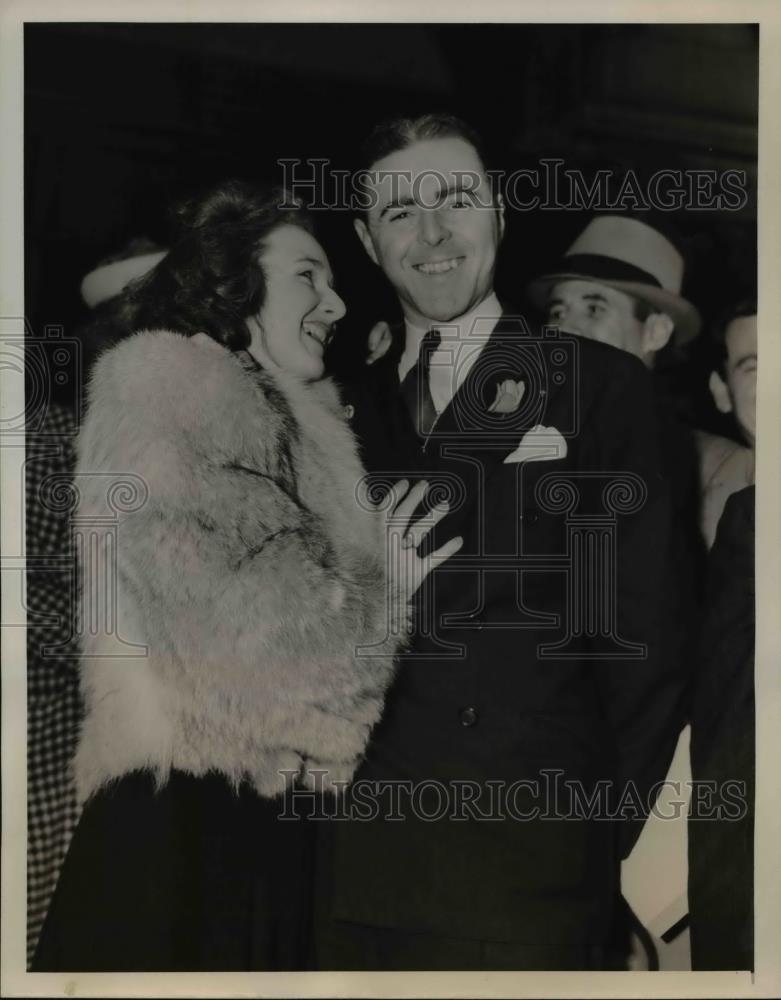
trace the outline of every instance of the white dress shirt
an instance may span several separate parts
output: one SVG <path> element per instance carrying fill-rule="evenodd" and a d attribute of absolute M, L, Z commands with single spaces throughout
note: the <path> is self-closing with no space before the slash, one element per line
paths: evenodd
<path fill-rule="evenodd" d="M 406 320 L 405 348 L 400 359 L 398 368 L 400 383 L 417 361 L 422 340 L 428 330 L 435 328 L 441 332 L 441 342 L 431 358 L 429 373 L 429 387 L 437 415 L 441 414 L 450 403 L 476 361 L 502 313 L 501 306 L 495 294 L 492 293 L 471 311 L 463 316 L 444 323 L 432 322 L 427 327 L 419 327 Z"/>

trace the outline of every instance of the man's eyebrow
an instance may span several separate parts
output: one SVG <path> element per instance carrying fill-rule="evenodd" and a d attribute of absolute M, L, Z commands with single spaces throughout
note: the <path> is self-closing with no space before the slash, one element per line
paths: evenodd
<path fill-rule="evenodd" d="M 757 353 L 750 353 L 742 356 L 736 359 L 734 363 L 733 368 L 735 369 L 739 368 L 747 363 L 752 362 L 757 363 Z"/>
<path fill-rule="evenodd" d="M 379 219 L 382 219 L 387 212 L 397 208 L 406 207 L 416 204 L 414 199 L 410 194 L 402 197 L 392 199 L 388 204 L 384 206 L 380 213 Z"/>
<path fill-rule="evenodd" d="M 443 198 L 451 194 L 460 193 L 473 194 L 475 190 L 475 185 L 467 185 L 463 183 L 463 180 L 459 179 L 456 183 L 447 185 L 445 189 L 440 191 L 440 197 Z M 469 174 L 470 178 L 475 175 Z"/>
<path fill-rule="evenodd" d="M 437 202 L 441 201 L 453 194 L 458 194 L 462 193 L 472 196 L 474 192 L 474 187 L 470 185 L 466 185 L 461 179 L 452 184 L 448 184 L 445 188 L 441 188 L 437 195 Z M 408 207 L 417 204 L 415 198 L 411 195 L 405 195 L 405 196 L 393 199 L 381 210 L 379 218 L 382 219 L 388 211 L 398 208 Z M 427 202 L 424 202 L 424 207 L 435 207 Z"/>

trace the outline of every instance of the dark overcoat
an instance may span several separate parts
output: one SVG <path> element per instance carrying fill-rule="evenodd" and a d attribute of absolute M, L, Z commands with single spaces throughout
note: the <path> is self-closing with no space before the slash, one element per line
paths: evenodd
<path fill-rule="evenodd" d="M 706 613 L 701 637 L 694 690 L 691 747 L 693 780 L 713 785 L 716 808 L 698 806 L 689 823 L 689 896 L 693 970 L 729 970 L 754 968 L 753 943 L 755 732 L 754 656 L 755 646 L 755 489 L 752 485 L 730 496 L 725 506 L 710 555 Z M 732 800 L 725 810 L 724 797 L 729 793 Z"/>

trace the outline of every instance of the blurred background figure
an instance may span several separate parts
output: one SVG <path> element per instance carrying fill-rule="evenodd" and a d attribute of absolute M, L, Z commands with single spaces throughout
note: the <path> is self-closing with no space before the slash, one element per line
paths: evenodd
<path fill-rule="evenodd" d="M 77 428 L 76 417 L 71 408 L 55 401 L 49 403 L 43 423 L 32 431 L 28 420 L 25 469 L 26 495 L 27 704 L 28 752 L 27 958 L 30 962 L 79 812 L 68 768 L 75 749 L 82 709 L 78 689 L 77 651 L 71 643 L 76 601 L 75 556 L 70 523 L 71 507 L 57 501 L 66 495 L 75 464 L 74 443 Z"/>
<path fill-rule="evenodd" d="M 168 252 L 146 236 L 132 238 L 119 252 L 104 257 L 95 269 L 86 275 L 80 286 L 80 294 L 86 305 L 92 309 L 118 295 L 130 281 L 141 277 L 154 267 Z"/>
<path fill-rule="evenodd" d="M 26 473 L 26 526 L 27 588 L 28 764 L 27 961 L 31 961 L 67 849 L 80 814 L 70 769 L 82 714 L 78 675 L 78 651 L 73 641 L 76 600 L 76 559 L 71 529 L 72 505 L 59 501 L 69 493 L 75 464 L 74 443 L 80 420 L 73 406 L 56 399 L 49 400 L 42 424 L 28 419 Z M 85 304 L 94 310 L 113 299 L 130 281 L 144 274 L 166 253 L 145 237 L 139 237 L 105 259 L 82 280 L 81 293 Z M 100 350 L 100 336 L 87 335 L 85 327 L 79 336 L 88 353 Z"/>
<path fill-rule="evenodd" d="M 734 439 L 701 431 L 697 435 L 700 458 L 702 493 L 702 531 L 709 547 L 713 544 L 718 524 L 728 498 L 733 493 L 754 483 L 754 453 L 756 429 L 757 313 L 756 297 L 744 299 L 729 309 L 721 320 L 715 324 L 711 337 L 712 354 L 709 387 L 717 411 L 731 417 Z"/>
<path fill-rule="evenodd" d="M 710 555 L 706 613 L 701 638 L 693 700 L 691 755 L 693 780 L 715 784 L 714 804 L 724 804 L 729 793 L 731 808 L 717 816 L 705 809 L 698 816 L 693 804 L 689 828 L 689 891 L 692 969 L 697 970 L 753 970 L 753 829 L 755 774 L 754 669 L 755 625 L 754 591 L 755 489 L 752 485 L 727 496 Z"/>

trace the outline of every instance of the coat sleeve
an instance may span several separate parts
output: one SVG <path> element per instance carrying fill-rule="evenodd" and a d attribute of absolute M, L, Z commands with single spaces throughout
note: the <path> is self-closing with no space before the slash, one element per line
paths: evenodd
<path fill-rule="evenodd" d="M 235 691 L 263 706 L 259 737 L 266 746 L 292 751 L 291 767 L 306 761 L 309 770 L 324 768 L 334 780 L 349 779 L 365 747 L 371 725 L 378 720 L 398 641 L 390 627 L 392 615 L 381 558 L 359 550 L 336 550 L 319 516 L 304 507 L 280 483 L 258 469 L 212 466 L 198 465 L 198 486 L 178 497 L 168 494 L 128 519 L 123 526 L 124 544 L 138 573 L 137 592 L 145 592 L 146 620 L 155 620 L 157 608 L 165 608 L 174 670 L 184 670 L 209 698 L 225 698 Z"/>
<path fill-rule="evenodd" d="M 681 630 L 695 628 L 697 623 L 675 621 L 685 605 L 677 599 L 678 577 L 674 563 L 672 490 L 663 470 L 662 444 L 650 374 L 632 358 L 621 359 L 598 402 L 593 424 L 600 435 L 601 471 L 615 475 L 618 489 L 613 573 L 615 582 L 615 630 L 619 639 L 636 647 L 632 656 L 597 659 L 597 685 L 615 755 L 616 805 L 623 805 L 619 827 L 620 855 L 626 858 L 640 833 L 645 818 L 655 796 L 654 785 L 664 780 L 685 718 L 688 686 L 687 665 L 676 640 Z M 633 496 L 631 487 L 622 499 L 620 483 L 624 477 L 634 481 L 640 493 Z"/>
<path fill-rule="evenodd" d="M 322 518 L 303 504 L 276 459 L 286 441 L 272 400 L 254 391 L 222 411 L 227 389 L 243 392 L 242 378 L 209 387 L 215 405 L 206 407 L 187 386 L 177 402 L 148 416 L 138 407 L 97 405 L 87 419 L 81 447 L 81 470 L 129 469 L 146 484 L 147 501 L 121 519 L 117 535 L 118 569 L 124 596 L 150 647 L 149 668 L 164 692 L 173 692 L 182 757 L 193 771 L 216 768 L 236 781 L 248 775 L 264 795 L 281 792 L 279 772 L 327 770 L 326 783 L 349 780 L 363 755 L 372 725 L 378 720 L 403 630 L 390 624 L 404 619 L 405 611 L 388 595 L 379 531 L 376 552 L 350 540 L 335 542 Z M 255 462 L 237 461 L 224 444 L 247 430 L 245 415 L 248 406 L 261 407 L 252 431 L 269 424 Z M 100 513 L 99 502 L 86 500 L 80 514 Z M 139 394 L 125 379 L 120 390 L 132 401 Z M 106 380 L 98 388 L 103 399 L 113 386 Z"/>

